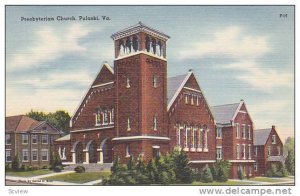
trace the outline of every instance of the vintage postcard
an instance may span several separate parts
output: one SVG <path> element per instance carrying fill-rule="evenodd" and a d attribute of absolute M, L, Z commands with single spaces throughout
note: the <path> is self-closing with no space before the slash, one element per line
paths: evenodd
<path fill-rule="evenodd" d="M 291 194 L 289 186 L 295 186 L 295 150 L 294 146 L 295 132 L 295 50 L 295 6 L 92 6 L 10 6 L 5 7 L 6 78 L 5 155 L 5 186 L 20 185 L 32 185 L 77 186 L 88 185 L 105 186 L 120 185 L 131 186 L 190 185 L 199 187 L 200 194 L 245 194 L 241 190 L 251 195 L 254 186 L 261 194 Z M 266 185 L 277 186 L 281 188 L 267 188 Z"/>

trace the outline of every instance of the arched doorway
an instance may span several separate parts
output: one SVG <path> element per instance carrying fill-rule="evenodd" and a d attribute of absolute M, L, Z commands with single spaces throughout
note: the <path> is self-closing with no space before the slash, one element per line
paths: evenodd
<path fill-rule="evenodd" d="M 90 140 L 87 144 L 86 150 L 87 148 L 89 155 L 89 163 L 97 163 L 97 145 L 95 141 L 94 140 Z"/>
<path fill-rule="evenodd" d="M 106 138 L 103 140 L 102 141 L 100 145 L 100 149 L 102 149 L 103 155 L 103 163 L 111 163 L 113 159 L 113 153 L 111 140 L 108 139 L 110 138 Z"/>
<path fill-rule="evenodd" d="M 75 162 L 78 163 L 82 163 L 83 161 L 83 146 L 81 142 L 79 141 L 78 141 L 74 143 L 73 148 L 73 152 L 75 152 Z"/>

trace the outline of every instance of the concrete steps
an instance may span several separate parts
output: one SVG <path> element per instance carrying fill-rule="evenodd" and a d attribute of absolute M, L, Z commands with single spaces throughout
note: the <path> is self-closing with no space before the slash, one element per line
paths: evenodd
<path fill-rule="evenodd" d="M 109 171 L 112 165 L 112 163 L 96 164 L 98 163 L 92 163 L 88 164 L 76 164 L 68 165 L 64 167 L 64 170 L 69 171 L 74 171 L 74 168 L 78 166 L 83 166 L 85 168 L 86 172 L 103 171 Z"/>

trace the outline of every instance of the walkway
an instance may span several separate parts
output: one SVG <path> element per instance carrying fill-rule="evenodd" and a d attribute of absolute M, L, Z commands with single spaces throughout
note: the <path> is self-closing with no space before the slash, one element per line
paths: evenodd
<path fill-rule="evenodd" d="M 44 178 L 59 175 L 64 174 L 73 173 L 76 171 L 63 171 L 61 172 L 42 175 L 30 177 L 24 177 L 12 176 L 6 175 L 6 180 L 15 182 L 24 183 L 29 183 L 33 185 L 45 185 L 56 186 L 67 185 L 72 186 L 85 185 L 93 185 L 98 184 L 102 182 L 102 179 L 97 180 L 89 182 L 83 184 L 67 182 L 57 181 L 49 181 L 42 179 Z"/>

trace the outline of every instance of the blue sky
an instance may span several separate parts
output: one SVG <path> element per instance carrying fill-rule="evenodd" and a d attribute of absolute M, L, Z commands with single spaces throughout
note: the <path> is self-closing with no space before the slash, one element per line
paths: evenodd
<path fill-rule="evenodd" d="M 239 102 L 243 98 L 255 124 L 255 128 L 265 128 L 275 124 L 282 139 L 293 135 L 294 129 L 294 8 L 290 6 L 165 6 L 112 6 L 22 6 L 24 7 L 12 6 L 6 8 L 6 115 L 24 114 L 32 109 L 50 112 L 60 109 L 64 109 L 72 115 L 93 79 L 105 60 L 113 66 L 113 42 L 110 37 L 114 32 L 135 24 L 140 21 L 171 36 L 167 44 L 168 76 L 186 73 L 189 69 L 193 69 L 210 105 L 215 105 Z M 20 17 L 93 16 L 110 16 L 110 21 L 79 21 L 25 22 L 20 21 Z M 282 18 L 279 14 L 287 14 L 287 18 Z"/>

